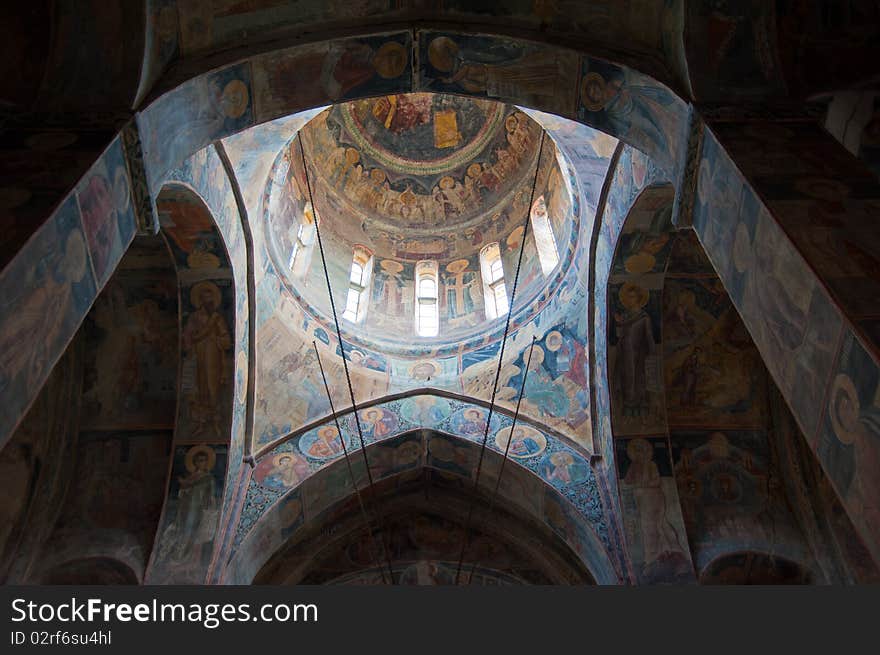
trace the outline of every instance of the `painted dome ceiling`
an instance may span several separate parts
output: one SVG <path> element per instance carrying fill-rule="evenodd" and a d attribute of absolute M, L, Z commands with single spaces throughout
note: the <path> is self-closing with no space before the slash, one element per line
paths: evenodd
<path fill-rule="evenodd" d="M 477 228 L 488 214 L 504 211 L 511 192 L 520 191 L 526 177 L 530 185 L 542 131 L 536 123 L 512 107 L 493 102 L 436 94 L 421 93 L 368 99 L 339 105 L 318 117 L 305 129 L 304 142 L 308 161 L 315 172 L 315 191 L 337 200 L 344 209 L 367 221 L 367 229 L 385 232 L 390 238 L 406 229 L 407 236 L 433 236 Z"/>
<path fill-rule="evenodd" d="M 569 170 L 551 138 L 543 138 L 543 128 L 519 108 L 500 103 L 440 94 L 419 93 L 377 97 L 336 105 L 317 114 L 277 156 L 264 197 L 264 219 L 270 256 L 290 292 L 318 322 L 333 324 L 319 251 L 304 231 L 316 214 L 338 314 L 343 314 L 354 250 L 364 248 L 372 257 L 366 312 L 358 321 L 342 322 L 346 336 L 363 346 L 397 354 L 454 344 L 458 350 L 486 343 L 486 331 L 500 333 L 504 317 L 491 317 L 485 306 L 479 253 L 497 242 L 508 291 L 512 288 L 537 167 L 536 203 L 548 216 L 553 237 L 543 246 L 553 248 L 551 263 L 539 261 L 539 244 L 530 225 L 513 313 L 541 309 L 534 301 L 540 295 L 545 301 L 568 267 L 577 237 L 578 207 L 572 196 Z M 440 334 L 414 344 L 415 290 L 416 267 L 426 260 L 437 266 Z"/>

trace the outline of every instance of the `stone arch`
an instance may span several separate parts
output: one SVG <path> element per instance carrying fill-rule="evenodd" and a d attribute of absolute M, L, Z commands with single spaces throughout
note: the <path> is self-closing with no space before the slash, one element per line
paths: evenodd
<path fill-rule="evenodd" d="M 684 145 L 687 110 L 684 102 L 667 87 L 634 70 L 561 47 L 495 34 L 476 35 L 426 31 L 411 32 L 373 33 L 339 40 L 331 46 L 328 40 L 256 55 L 246 61 L 194 77 L 159 97 L 141 111 L 138 118 L 150 186 L 155 194 L 164 173 L 209 143 L 261 123 L 317 107 L 364 97 L 417 91 L 450 93 L 502 101 L 577 120 L 629 143 L 655 157 L 665 170 L 674 171 Z M 506 54 L 486 68 L 486 79 L 474 78 L 479 64 L 466 53 L 488 50 Z M 414 72 L 410 53 L 419 48 L 422 67 Z M 450 79 L 446 64 L 458 68 Z M 547 79 L 556 79 L 551 89 L 547 89 Z M 388 70 L 379 65 L 390 60 Z"/>
<path fill-rule="evenodd" d="M 726 554 L 718 557 L 707 564 L 699 577 L 700 584 L 709 585 L 802 585 L 815 584 L 816 578 L 815 574 L 807 565 L 769 553 L 757 551 L 747 551 Z"/>
<path fill-rule="evenodd" d="M 288 515 L 291 502 L 310 517 L 353 492 L 339 442 L 330 452 L 322 446 L 331 442 L 320 438 L 325 431 L 338 442 L 340 436 L 331 422 L 302 432 L 295 441 L 288 441 L 258 456 L 257 464 L 249 483 L 223 578 L 226 582 L 249 581 L 281 542 L 299 523 Z M 613 583 L 619 580 L 619 568 L 611 559 L 602 504 L 589 463 L 552 434 L 521 423 L 534 448 L 522 445 L 522 454 L 509 458 L 502 481 L 501 494 L 512 494 L 516 505 L 560 534 L 588 566 L 599 583 Z M 421 394 L 359 410 L 366 425 L 367 457 L 375 481 L 405 470 L 428 467 L 469 481 L 475 469 L 486 418 L 486 410 L 472 404 Z M 491 485 L 501 459 L 501 451 L 495 437 L 509 433 L 510 418 L 494 415 L 481 484 Z M 365 483 L 366 475 L 350 414 L 340 420 L 360 488 Z M 401 467 L 394 453 L 406 441 L 416 441 L 403 449 L 419 452 Z M 279 521 L 287 526 L 278 531 Z M 567 470 L 559 474 L 559 465 Z"/>
<path fill-rule="evenodd" d="M 474 495 L 467 489 L 467 480 L 426 467 L 383 478 L 370 502 L 382 516 L 382 527 L 375 521 L 368 527 L 352 497 L 337 501 L 290 536 L 263 566 L 254 578 L 254 584 L 351 584 L 352 579 L 374 584 L 382 584 L 382 567 L 387 571 L 389 559 L 395 584 L 426 584 L 454 584 L 467 513 Z M 503 584 L 594 584 L 595 580 L 583 564 L 548 526 L 529 520 L 514 506 L 507 506 L 503 499 L 496 502 L 490 517 L 485 506 L 477 504 L 470 524 L 469 541 L 459 582 L 466 582 L 475 563 L 474 584 L 482 579 Z M 476 497 L 478 504 L 486 500 L 481 496 Z"/>
<path fill-rule="evenodd" d="M 243 395 L 242 380 L 235 380 L 235 349 L 236 288 L 226 243 L 206 202 L 193 188 L 172 181 L 163 187 L 157 199 L 162 234 L 173 257 L 177 272 L 180 319 L 180 380 L 177 391 L 177 405 L 165 501 L 146 578 L 151 583 L 176 582 L 198 583 L 204 581 L 213 553 L 215 535 L 218 530 L 234 422 L 235 396 Z"/>
<path fill-rule="evenodd" d="M 60 563 L 45 573 L 39 581 L 40 584 L 49 585 L 133 585 L 139 583 L 138 577 L 128 565 L 118 560 L 105 557 L 86 557 Z"/>

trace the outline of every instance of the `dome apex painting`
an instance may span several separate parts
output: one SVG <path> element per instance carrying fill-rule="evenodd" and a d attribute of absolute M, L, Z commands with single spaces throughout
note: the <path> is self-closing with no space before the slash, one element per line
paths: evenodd
<path fill-rule="evenodd" d="M 420 352 L 429 340 L 434 349 L 479 347 L 500 337 L 503 316 L 509 310 L 505 296 L 512 287 L 525 223 L 535 211 L 531 204 L 540 208 L 539 226 L 549 233 L 536 242 L 533 229 L 526 240 L 520 283 L 511 311 L 537 311 L 539 295 L 546 304 L 569 266 L 578 236 L 579 212 L 572 196 L 569 165 L 539 124 L 518 107 L 494 101 L 431 93 L 383 95 L 334 105 L 316 114 L 280 151 L 266 186 L 264 216 L 269 252 L 287 288 L 309 314 L 325 324 L 332 316 L 316 242 L 316 218 L 336 302 L 353 343 L 382 352 Z M 498 260 L 489 280 L 489 251 Z M 427 341 L 412 342 L 414 334 Z"/>
<path fill-rule="evenodd" d="M 480 221 L 487 212 L 500 211 L 509 194 L 534 172 L 542 128 L 515 107 L 494 102 L 441 94 L 415 93 L 383 96 L 336 105 L 314 119 L 304 130 L 303 144 L 315 176 L 315 189 L 338 198 L 339 202 L 379 228 L 452 232 Z"/>

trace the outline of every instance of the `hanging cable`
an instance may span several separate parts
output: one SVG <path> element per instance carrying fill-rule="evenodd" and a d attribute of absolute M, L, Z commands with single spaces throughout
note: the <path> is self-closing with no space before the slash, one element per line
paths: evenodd
<path fill-rule="evenodd" d="M 537 337 L 533 336 L 529 351 L 519 394 L 517 401 L 508 439 L 506 444 L 492 496 L 490 498 L 490 503 L 485 523 L 487 524 L 491 519 L 497 497 L 499 492 L 501 479 L 508 457 L 509 452 L 519 415 L 521 403 L 527 378 L 530 368 L 530 364 Z M 477 565 L 477 558 L 475 557 L 468 576 L 467 584 L 470 585 Z"/>
<path fill-rule="evenodd" d="M 374 565 L 378 568 L 381 574 L 383 583 L 388 584 L 385 574 L 385 570 L 379 561 L 374 549 L 374 542 L 372 530 L 372 522 L 369 518 L 354 473 L 345 439 L 342 432 L 321 360 L 320 354 L 315 341 L 313 341 L 313 345 L 317 359 L 324 387 L 330 404 L 331 414 L 339 436 L 350 477 L 365 523 L 368 539 L 370 555 Z"/>
<path fill-rule="evenodd" d="M 300 131 L 299 138 L 299 143 L 302 163 L 309 199 L 314 215 L 314 225 L 326 283 L 343 366 L 358 434 L 368 480 L 368 488 L 373 501 L 377 503 L 374 487 L 373 477 L 370 468 L 365 443 L 346 358 L 342 336 L 334 301 L 320 230 L 317 209 L 313 198 L 308 170 L 305 158 L 303 141 L 305 136 Z M 391 583 L 394 584 L 393 571 L 389 554 L 382 536 L 382 524 L 381 515 L 376 505 L 375 509 L 382 548 L 391 579 Z"/>
<path fill-rule="evenodd" d="M 478 490 L 478 486 L 493 413 L 504 355 L 507 337 L 509 332 L 511 316 L 514 310 L 514 303 L 527 235 L 538 177 L 546 132 L 542 131 L 539 150 L 530 198 L 527 208 L 524 224 L 522 238 L 506 320 L 500 349 L 499 358 L 494 380 L 487 419 L 476 470 L 474 482 L 474 497 L 469 502 L 469 507 L 464 528 L 464 533 L 461 550 L 456 571 L 455 584 L 458 585 L 463 561 L 468 543 L 468 533 L 474 509 L 474 501 Z"/>

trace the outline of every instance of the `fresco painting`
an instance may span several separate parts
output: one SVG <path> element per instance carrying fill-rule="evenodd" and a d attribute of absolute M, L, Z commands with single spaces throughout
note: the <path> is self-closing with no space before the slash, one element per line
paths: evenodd
<path fill-rule="evenodd" d="M 226 317 L 221 312 L 223 306 L 231 303 L 231 297 L 224 298 L 219 286 L 209 280 L 194 285 L 189 291 L 190 308 L 182 332 L 184 352 L 182 393 L 187 396 L 186 412 L 182 417 L 182 423 L 188 422 L 192 424 L 190 435 L 196 437 L 222 438 L 224 430 L 222 426 L 223 413 L 217 411 L 218 406 L 222 407 L 230 395 L 226 392 L 231 386 L 230 355 L 232 340 Z"/>
<path fill-rule="evenodd" d="M 611 284 L 609 288 L 611 319 L 609 323 L 609 373 L 612 397 L 621 399 L 612 405 L 613 413 L 612 420 L 616 435 L 650 432 L 665 424 L 665 405 L 663 396 L 660 328 L 661 316 L 661 288 L 648 288 L 647 284 L 658 284 L 657 279 L 641 279 L 620 284 Z"/>
<path fill-rule="evenodd" d="M 613 412 L 612 421 L 616 435 L 662 432 L 665 428 L 665 404 L 663 396 L 663 350 L 661 340 L 663 277 L 673 242 L 671 226 L 672 189 L 667 186 L 652 186 L 641 192 L 633 203 L 620 233 L 608 283 L 608 374 Z M 623 162 L 636 171 L 631 158 Z M 616 207 L 616 203 L 609 208 L 616 212 L 626 206 Z"/>
<path fill-rule="evenodd" d="M 260 465 L 254 470 L 254 478 L 258 484 L 274 489 L 285 489 L 293 487 L 308 475 L 310 469 L 308 461 L 296 453 L 283 451 L 261 461 Z"/>
<path fill-rule="evenodd" d="M 707 431 L 673 432 L 671 436 L 676 479 L 681 500 L 681 506 L 697 569 L 701 571 L 714 559 L 724 553 L 747 549 L 756 549 L 812 565 L 812 557 L 786 500 L 779 471 L 774 461 L 766 432 L 745 430 L 727 431 Z"/>
<path fill-rule="evenodd" d="M 718 139 L 736 160 L 745 177 L 766 202 L 768 209 L 801 255 L 825 284 L 842 311 L 853 319 L 877 316 L 877 304 L 880 299 L 880 285 L 877 281 L 880 264 L 880 237 L 871 220 L 880 201 L 880 187 L 871 171 L 825 131 L 809 123 L 794 123 L 781 129 L 771 123 L 759 123 L 751 126 L 726 125 L 716 130 Z M 756 152 L 750 147 L 761 137 L 768 145 Z M 780 162 L 787 164 L 783 170 L 777 166 Z"/>
<path fill-rule="evenodd" d="M 344 305 L 353 245 L 367 247 L 373 258 L 367 291 L 369 304 L 363 320 L 369 339 L 344 321 L 345 339 L 361 349 L 418 356 L 418 347 L 411 343 L 415 310 L 415 263 L 436 258 L 441 339 L 427 345 L 448 357 L 467 339 L 467 350 L 481 345 L 475 337 L 486 321 L 479 258 L 481 247 L 494 241 L 501 242 L 509 276 L 514 271 L 518 245 L 509 239 L 527 216 L 527 197 L 515 190 L 533 175 L 541 127 L 514 107 L 479 100 L 423 94 L 399 94 L 339 105 L 319 114 L 278 154 L 266 193 L 263 228 L 271 260 L 288 290 L 310 314 L 332 329 L 322 261 L 327 261 L 336 306 Z M 534 303 L 546 286 L 557 287 L 570 260 L 577 237 L 577 219 L 555 147 L 548 141 L 542 152 L 538 183 L 549 205 L 564 266 L 548 280 L 540 270 L 533 238 L 528 239 L 518 295 L 532 314 L 547 301 Z M 315 252 L 304 172 L 299 151 L 300 140 L 304 144 L 313 196 L 321 226 L 324 260 Z M 457 136 L 448 144 L 443 140 L 444 120 Z M 491 217 L 476 224 L 475 217 L 489 213 Z"/>
<path fill-rule="evenodd" d="M 619 413 L 623 410 L 610 400 L 619 381 L 614 383 L 617 361 L 609 358 L 611 334 L 609 319 L 616 313 L 623 317 L 624 313 L 611 311 L 611 303 L 619 304 L 619 290 L 616 296 L 609 286 L 615 252 L 626 220 L 643 190 L 662 179 L 662 175 L 645 156 L 630 147 L 620 147 L 616 167 L 612 174 L 612 181 L 601 215 L 595 219 L 600 222 L 596 237 L 594 270 L 595 274 L 593 305 L 593 337 L 595 341 L 590 350 L 595 359 L 593 363 L 594 373 L 591 380 L 595 387 L 596 408 L 596 423 L 601 429 L 597 436 L 603 459 L 609 462 L 614 462 L 614 447 L 611 439 L 613 426 L 615 434 L 622 428 L 616 418 L 612 427 L 612 410 Z M 653 210 L 641 214 L 649 223 L 654 214 Z M 656 256 L 653 260 L 652 267 L 656 264 Z M 639 292 L 639 302 L 643 294 Z"/>
<path fill-rule="evenodd" d="M 254 123 L 253 95 L 251 89 L 250 66 L 246 63 L 234 65 L 188 82 L 163 96 L 137 116 L 143 147 L 146 166 L 152 192 L 158 194 L 167 173 L 213 141 L 248 127 Z"/>
<path fill-rule="evenodd" d="M 820 428 L 817 455 L 853 522 L 876 560 L 880 531 L 880 514 L 877 503 L 880 493 L 877 464 L 880 457 L 880 428 L 878 422 L 878 395 L 880 391 L 880 372 L 866 349 L 852 333 L 848 332 L 844 338 L 825 402 L 824 420 Z"/>
<path fill-rule="evenodd" d="M 672 172 L 678 164 L 679 158 L 685 144 L 684 103 L 667 88 L 636 72 L 601 60 L 584 57 L 581 66 L 581 75 L 578 85 L 578 118 L 592 126 L 631 144 L 650 155 L 660 167 Z"/>
<path fill-rule="evenodd" d="M 57 359 L 73 335 L 96 294 L 96 285 L 91 269 L 90 256 L 82 229 L 76 199 L 71 196 L 61 205 L 52 218 L 34 235 L 33 244 L 42 255 L 39 259 L 18 258 L 0 274 L 0 370 L 0 389 L 5 400 L 0 411 L 0 439 L 8 439 L 18 420 L 44 383 Z M 20 346 L 24 343 L 31 344 L 26 349 Z"/>
<path fill-rule="evenodd" d="M 419 396 L 403 399 L 400 404 L 400 417 L 410 424 L 427 428 L 439 428 L 452 412 L 452 406 L 449 400 L 434 396 Z"/>
<path fill-rule="evenodd" d="M 581 430 L 589 418 L 587 405 L 582 398 L 587 386 L 586 375 L 586 352 L 581 338 L 565 324 L 554 325 L 532 346 L 523 350 L 511 364 L 503 368 L 499 398 L 514 405 L 522 387 L 524 407 L 532 416 L 545 418 L 555 427 L 562 423 L 576 432 Z M 524 373 L 528 361 L 529 371 Z"/>
<path fill-rule="evenodd" d="M 358 412 L 361 429 L 365 440 L 373 441 L 380 440 L 398 431 L 399 420 L 396 414 L 379 406 L 365 409 Z M 353 415 L 348 418 L 349 430 L 353 422 Z M 354 429 L 358 427 L 355 424 Z"/>
<path fill-rule="evenodd" d="M 560 489 L 578 485 L 586 481 L 591 476 L 589 464 L 582 458 L 572 452 L 565 450 L 559 450 L 543 457 L 539 466 L 540 474 L 547 482 Z"/>
<path fill-rule="evenodd" d="M 257 57 L 253 60 L 256 115 L 260 122 L 298 111 L 345 100 L 350 98 L 409 91 L 412 83 L 410 54 L 412 48 L 410 31 L 381 36 L 340 40 L 330 44 L 311 44 Z"/>
<path fill-rule="evenodd" d="M 198 584 L 202 582 L 211 557 L 216 528 L 219 520 L 222 502 L 223 481 L 226 469 L 227 446 L 199 444 L 192 446 L 176 446 L 166 502 L 156 548 L 147 576 L 147 583 L 161 584 L 171 580 L 180 583 Z"/>
<path fill-rule="evenodd" d="M 298 446 L 301 453 L 314 460 L 325 461 L 341 457 L 344 453 L 344 449 L 353 450 L 351 438 L 347 432 L 342 433 L 333 425 L 326 425 L 308 432 L 299 438 Z"/>
<path fill-rule="evenodd" d="M 132 197 L 121 141 L 117 137 L 100 159 L 79 184 L 77 195 L 81 213 L 84 232 L 88 243 L 96 278 L 100 287 L 106 281 L 134 236 L 136 228 Z"/>
<path fill-rule="evenodd" d="M 219 506 L 229 512 L 244 452 L 248 355 L 248 309 L 245 274 L 246 260 L 241 221 L 229 178 L 213 146 L 200 151 L 166 174 L 167 182 L 157 200 L 161 231 L 177 265 L 180 305 L 180 369 L 178 413 L 175 429 L 175 444 L 212 443 L 226 446 L 226 466 L 218 472 L 221 487 L 226 489 L 225 497 Z M 226 534 L 228 515 L 219 518 L 217 535 Z"/>
<path fill-rule="evenodd" d="M 463 489 L 471 486 L 479 450 L 479 445 L 461 438 L 432 432 L 427 435 L 427 444 L 421 431 L 408 431 L 369 446 L 368 458 L 379 494 L 395 488 L 402 494 L 408 479 L 421 490 L 423 485 L 421 467 L 426 466 L 448 483 Z M 559 454 L 547 468 L 549 475 L 554 476 L 550 467 L 566 466 L 566 472 L 556 471 L 555 481 L 569 501 L 559 496 L 558 507 L 565 513 L 571 544 L 581 558 L 585 558 L 606 577 L 612 569 L 604 554 L 605 542 L 598 539 L 594 530 L 601 526 L 592 510 L 585 517 L 580 508 L 583 501 L 575 489 L 590 489 L 592 475 L 588 464 L 566 447 L 554 443 L 549 445 Z M 275 488 L 265 476 L 262 482 L 252 479 L 237 530 L 232 569 L 236 575 L 249 576 L 249 564 L 242 569 L 235 563 L 258 547 L 264 554 L 278 548 L 279 541 L 293 534 L 286 528 L 282 537 L 276 526 L 279 511 L 289 494 L 279 497 L 283 490 Z M 293 490 L 302 489 L 302 501 L 296 501 L 297 511 L 302 511 L 309 523 L 319 516 L 327 518 L 335 512 L 330 507 L 352 494 L 351 476 L 345 461 L 339 458 L 331 463 L 317 462 L 310 464 L 313 472 L 295 485 Z M 545 483 L 537 474 L 539 467 L 538 458 L 531 458 L 532 468 L 528 470 L 511 459 L 507 462 L 499 490 L 503 499 L 527 511 L 529 515 L 541 518 Z M 275 469 L 278 458 L 291 455 L 290 442 L 286 442 L 258 458 L 258 477 Z M 479 486 L 489 493 L 494 490 L 501 460 L 499 454 L 488 454 Z M 368 483 L 362 455 L 350 458 L 358 488 L 364 489 Z M 296 526 L 303 526 L 297 517 Z M 545 441 L 551 437 L 541 434 Z M 393 407 L 401 401 L 392 401 Z"/>
<path fill-rule="evenodd" d="M 597 469 L 629 467 L 620 478 L 621 500 L 637 507 L 641 479 L 667 478 L 663 448 L 687 481 L 684 519 L 701 581 L 728 581 L 749 568 L 765 572 L 766 544 L 780 537 L 779 580 L 814 580 L 802 524 L 786 513 L 769 418 L 775 381 L 832 482 L 821 494 L 840 495 L 859 532 L 876 552 L 875 485 L 862 463 L 875 461 L 871 407 L 876 404 L 880 243 L 872 224 L 878 200 L 876 179 L 808 120 L 730 122 L 712 101 L 748 99 L 753 112 L 779 113 L 759 101 L 811 90 L 829 72 L 829 48 L 871 52 L 871 34 L 858 22 L 872 10 L 788 0 L 749 13 L 749 2 L 668 2 L 622 10 L 612 3 L 516 2 L 502 8 L 451 1 L 440 7 L 385 2 L 278 5 L 270 0 L 177 5 L 154 0 L 145 15 L 145 57 L 128 46 L 88 73 L 77 70 L 84 56 L 52 45 L 43 84 L 24 99 L 65 112 L 72 87 L 111 86 L 88 129 L 27 134 L 21 142 L 69 171 L 51 181 L 53 166 L 26 168 L 33 155 L 8 158 L 47 180 L 43 190 L 17 184 L 0 190 L 0 207 L 15 214 L 12 243 L 24 243 L 34 204 L 58 209 L 0 275 L 0 387 L 4 395 L 0 434 L 5 442 L 67 345 L 94 300 L 82 339 L 98 361 L 84 363 L 82 442 L 96 508 L 113 493 L 103 469 L 134 443 L 128 432 L 141 429 L 152 453 L 169 436 L 174 327 L 180 332 L 180 404 L 172 443 L 174 468 L 151 577 L 199 576 L 214 542 L 210 524 L 225 477 L 242 481 L 248 378 L 249 320 L 259 324 L 258 398 L 254 442 L 263 447 L 254 491 L 225 488 L 261 509 L 285 502 L 284 520 L 271 519 L 287 538 L 308 516 L 298 487 L 320 468 L 340 468 L 339 445 L 353 433 L 350 412 L 341 436 L 316 423 L 329 409 L 309 344 L 314 340 L 333 380 L 350 364 L 367 442 L 378 444 L 380 478 L 414 471 L 425 459 L 467 476 L 482 430 L 493 453 L 510 444 L 514 470 L 504 493 L 530 499 L 539 474 L 607 541 L 610 529 L 596 518 L 596 479 L 587 457 L 599 454 Z M 365 314 L 378 339 L 333 335 L 317 259 L 294 266 L 306 214 L 328 226 L 352 200 L 384 218 L 389 229 L 376 232 L 365 295 L 375 306 Z M 479 250 L 497 240 L 508 290 L 528 208 L 521 188 L 539 156 L 538 191 L 553 227 L 561 265 L 546 273 L 539 266 L 542 240 L 525 240 L 520 293 L 512 312 L 498 405 L 509 411 L 523 383 L 523 424 L 517 434 L 503 413 L 487 429 L 485 408 L 440 396 L 400 397 L 412 384 L 488 400 L 504 321 L 486 321 Z M 201 197 L 217 223 L 198 227 L 181 196 L 165 197 L 163 231 L 178 267 L 179 307 L 160 272 L 112 274 L 135 232 L 132 185 L 119 139 L 99 124 L 119 108 L 136 106 L 151 190 L 157 196 L 172 181 Z M 684 105 L 670 88 L 708 104 L 694 227 L 712 262 L 674 250 L 686 240 L 669 238 L 662 201 L 638 232 L 623 225 L 639 191 L 675 176 L 683 145 Z M 228 178 L 222 145 L 205 146 L 304 104 L 315 105 L 354 99 L 317 117 L 324 138 L 313 140 L 317 203 L 307 209 L 294 149 L 308 130 L 294 120 L 263 151 L 251 184 Z M 271 43 L 295 43 L 313 20 L 349 20 L 415 11 L 519 31 L 541 30 L 537 41 L 423 30 L 305 45 L 223 66 L 234 50 L 268 53 Z M 444 339 L 413 339 L 418 261 L 439 261 L 435 291 Z M 353 231 L 327 236 L 333 299 L 341 306 L 348 293 L 352 243 L 374 232 L 359 221 L 346 221 Z M 179 86 L 151 89 L 178 57 L 222 66 Z M 586 42 L 661 79 L 540 42 L 561 33 L 564 43 Z M 604 140 L 536 112 L 487 104 L 496 98 L 582 119 L 616 136 Z M 442 581 L 446 564 L 429 557 L 405 564 L 404 579 Z M 410 428 L 448 430 L 466 439 L 436 438 L 435 454 L 400 433 Z M 615 151 L 617 169 L 600 208 L 600 193 L 617 136 L 633 145 Z M 253 218 L 255 242 L 245 238 L 235 196 L 240 189 Z M 412 146 L 409 170 L 386 156 L 401 136 Z M 69 35 L 85 24 L 66 9 L 54 18 L 60 35 Z M 53 575 L 80 575 L 82 560 L 48 563 Z M 548 128 L 554 147 L 536 154 L 537 125 Z M 121 13 L 84 32 L 99 37 L 116 29 Z M 590 542 L 562 519 L 556 525 L 574 543 Z M 270 217 L 291 215 L 280 235 L 270 234 Z M 863 61 L 842 72 L 847 81 L 863 76 Z M 5 135 L 0 149 L 14 151 L 20 135 Z M 546 499 L 541 504 L 558 518 L 567 512 Z M 128 69 L 142 73 L 131 85 L 119 82 Z M 444 238 L 411 232 L 446 227 Z M 196 557 L 180 561 L 180 540 Z M 372 401 L 391 393 L 400 400 L 374 405 Z M 641 442 L 662 446 L 646 458 Z M 108 61 L 123 65 L 105 81 Z M 408 91 L 447 91 L 445 98 Z M 255 277 L 259 298 L 246 298 Z M 749 516 L 729 511 L 739 501 Z M 617 486 L 612 474 L 599 485 Z"/>
<path fill-rule="evenodd" d="M 504 243 L 503 258 L 519 252 L 508 244 L 508 233 L 526 214 L 525 200 L 513 198 L 516 212 L 493 209 L 495 219 L 483 221 L 476 232 L 454 222 L 469 219 L 476 208 L 454 204 L 462 193 L 492 205 L 519 176 L 529 176 L 529 148 L 535 148 L 535 125 L 514 108 L 501 109 L 480 101 L 439 97 L 427 102 L 420 94 L 396 95 L 358 102 L 318 113 L 302 133 L 307 152 L 321 147 L 321 156 L 307 156 L 336 306 L 344 304 L 353 243 L 367 244 L 374 251 L 364 332 L 342 320 L 346 356 L 359 403 L 417 384 L 468 393 L 488 400 L 504 322 L 498 321 L 486 337 L 477 251 L 494 238 Z M 264 445 L 329 411 L 310 341 L 316 342 L 329 379 L 342 374 L 319 253 L 296 245 L 298 223 L 308 203 L 298 143 L 280 123 L 265 127 L 266 135 L 255 140 L 261 152 L 273 138 L 278 149 L 259 207 L 264 219 L 254 229 L 260 263 L 257 268 L 261 312 L 258 405 L 254 441 Z M 578 315 L 571 325 L 543 318 L 558 332 L 542 343 L 550 386 L 566 389 L 570 414 L 545 414 L 555 427 L 590 448 L 585 335 L 588 327 L 578 308 L 586 306 L 586 273 L 576 257 L 584 224 L 578 219 L 596 198 L 581 195 L 568 156 L 576 157 L 579 171 L 597 191 L 615 141 L 584 126 L 575 129 L 559 119 L 543 116 L 566 150 L 545 145 L 538 178 L 550 213 L 562 263 L 547 279 L 541 271 L 531 236 L 515 304 L 523 307 L 513 319 L 514 342 L 525 343 L 536 328 L 527 323 L 536 312 Z M 417 258 L 435 256 L 430 235 L 401 241 L 396 234 L 402 221 L 418 234 L 418 225 L 431 225 L 438 208 L 444 219 L 432 228 L 449 232 L 442 248 L 450 250 L 437 268 L 441 342 L 415 342 L 409 333 L 415 312 L 414 277 Z M 349 215 L 352 203 L 375 206 L 368 220 L 383 223 L 363 233 L 352 232 L 364 216 L 328 226 L 321 206 Z M 461 138 L 455 146 L 435 139 L 452 119 Z M 244 175 L 261 162 L 262 155 L 247 156 L 239 154 Z M 511 410 L 517 393 L 515 379 L 499 398 Z M 411 149 L 409 160 L 400 159 L 397 146 Z M 289 267 L 294 251 L 305 270 Z M 523 163 L 520 168 L 501 175 L 518 157 Z M 537 400 L 524 411 L 536 417 Z M 340 407 L 350 404 L 345 397 L 334 399 Z M 232 144 L 245 138 L 241 134 L 225 140 Z M 509 347 L 514 360 L 523 347 Z M 505 258 L 506 275 L 512 276 L 511 263 Z M 489 115 L 490 122 L 473 120 L 480 115 Z M 411 209 L 421 202 L 432 202 L 417 211 Z M 292 393 L 291 381 L 297 380 L 297 393 Z M 463 342 L 462 335 L 479 334 Z M 516 378 L 513 367 L 504 371 Z"/>
<path fill-rule="evenodd" d="M 768 211 L 758 200 L 713 137 L 706 133 L 694 218 L 694 228 L 710 256 L 726 289 L 754 340 L 773 378 L 794 410 L 795 417 L 807 438 L 816 433 L 824 388 L 831 371 L 835 345 L 841 330 L 841 320 L 828 296 Z"/>
<path fill-rule="evenodd" d="M 663 296 L 663 343 L 667 412 L 669 425 L 708 425 L 736 427 L 761 427 L 766 421 L 767 374 L 760 356 L 730 299 L 695 239 L 678 237 L 668 267 Z"/>
<path fill-rule="evenodd" d="M 507 452 L 509 456 L 518 459 L 537 457 L 543 453 L 547 445 L 546 438 L 537 430 L 528 426 L 504 427 L 496 433 L 494 438 L 495 444 L 500 451 Z"/>
<path fill-rule="evenodd" d="M 638 437 L 616 440 L 621 503 L 629 549 L 638 583 L 668 583 L 681 584 L 694 582 L 694 572 L 676 486 L 676 480 L 673 474 L 667 437 Z"/>
<path fill-rule="evenodd" d="M 249 305 L 247 295 L 247 259 L 242 221 L 231 180 L 215 146 L 211 145 L 195 154 L 167 174 L 169 184 L 163 188 L 159 201 L 172 201 L 171 212 L 163 211 L 164 231 L 177 258 L 179 273 L 187 285 L 208 281 L 234 294 L 230 302 L 219 309 L 231 342 L 227 351 L 222 325 L 214 320 L 218 338 L 214 342 L 224 353 L 224 372 L 221 376 L 222 397 L 232 396 L 228 427 L 221 421 L 224 436 L 221 441 L 229 443 L 229 462 L 224 507 L 229 509 L 245 448 L 247 386 L 249 347 Z M 195 192 L 188 195 L 183 188 Z M 181 213 L 176 222 L 175 212 Z M 225 515 L 220 525 L 225 525 Z"/>
<path fill-rule="evenodd" d="M 162 237 L 137 237 L 94 304 L 84 323 L 86 349 L 89 354 L 84 364 L 84 386 L 81 404 L 80 425 L 82 429 L 173 429 L 177 398 L 178 344 L 178 317 L 177 274 Z"/>
<path fill-rule="evenodd" d="M 419 59 L 423 67 L 419 72 L 419 89 L 436 93 L 449 92 L 514 102 L 564 116 L 571 116 L 574 112 L 577 60 L 574 52 L 551 47 L 483 36 L 435 32 L 421 32 L 419 42 Z"/>

